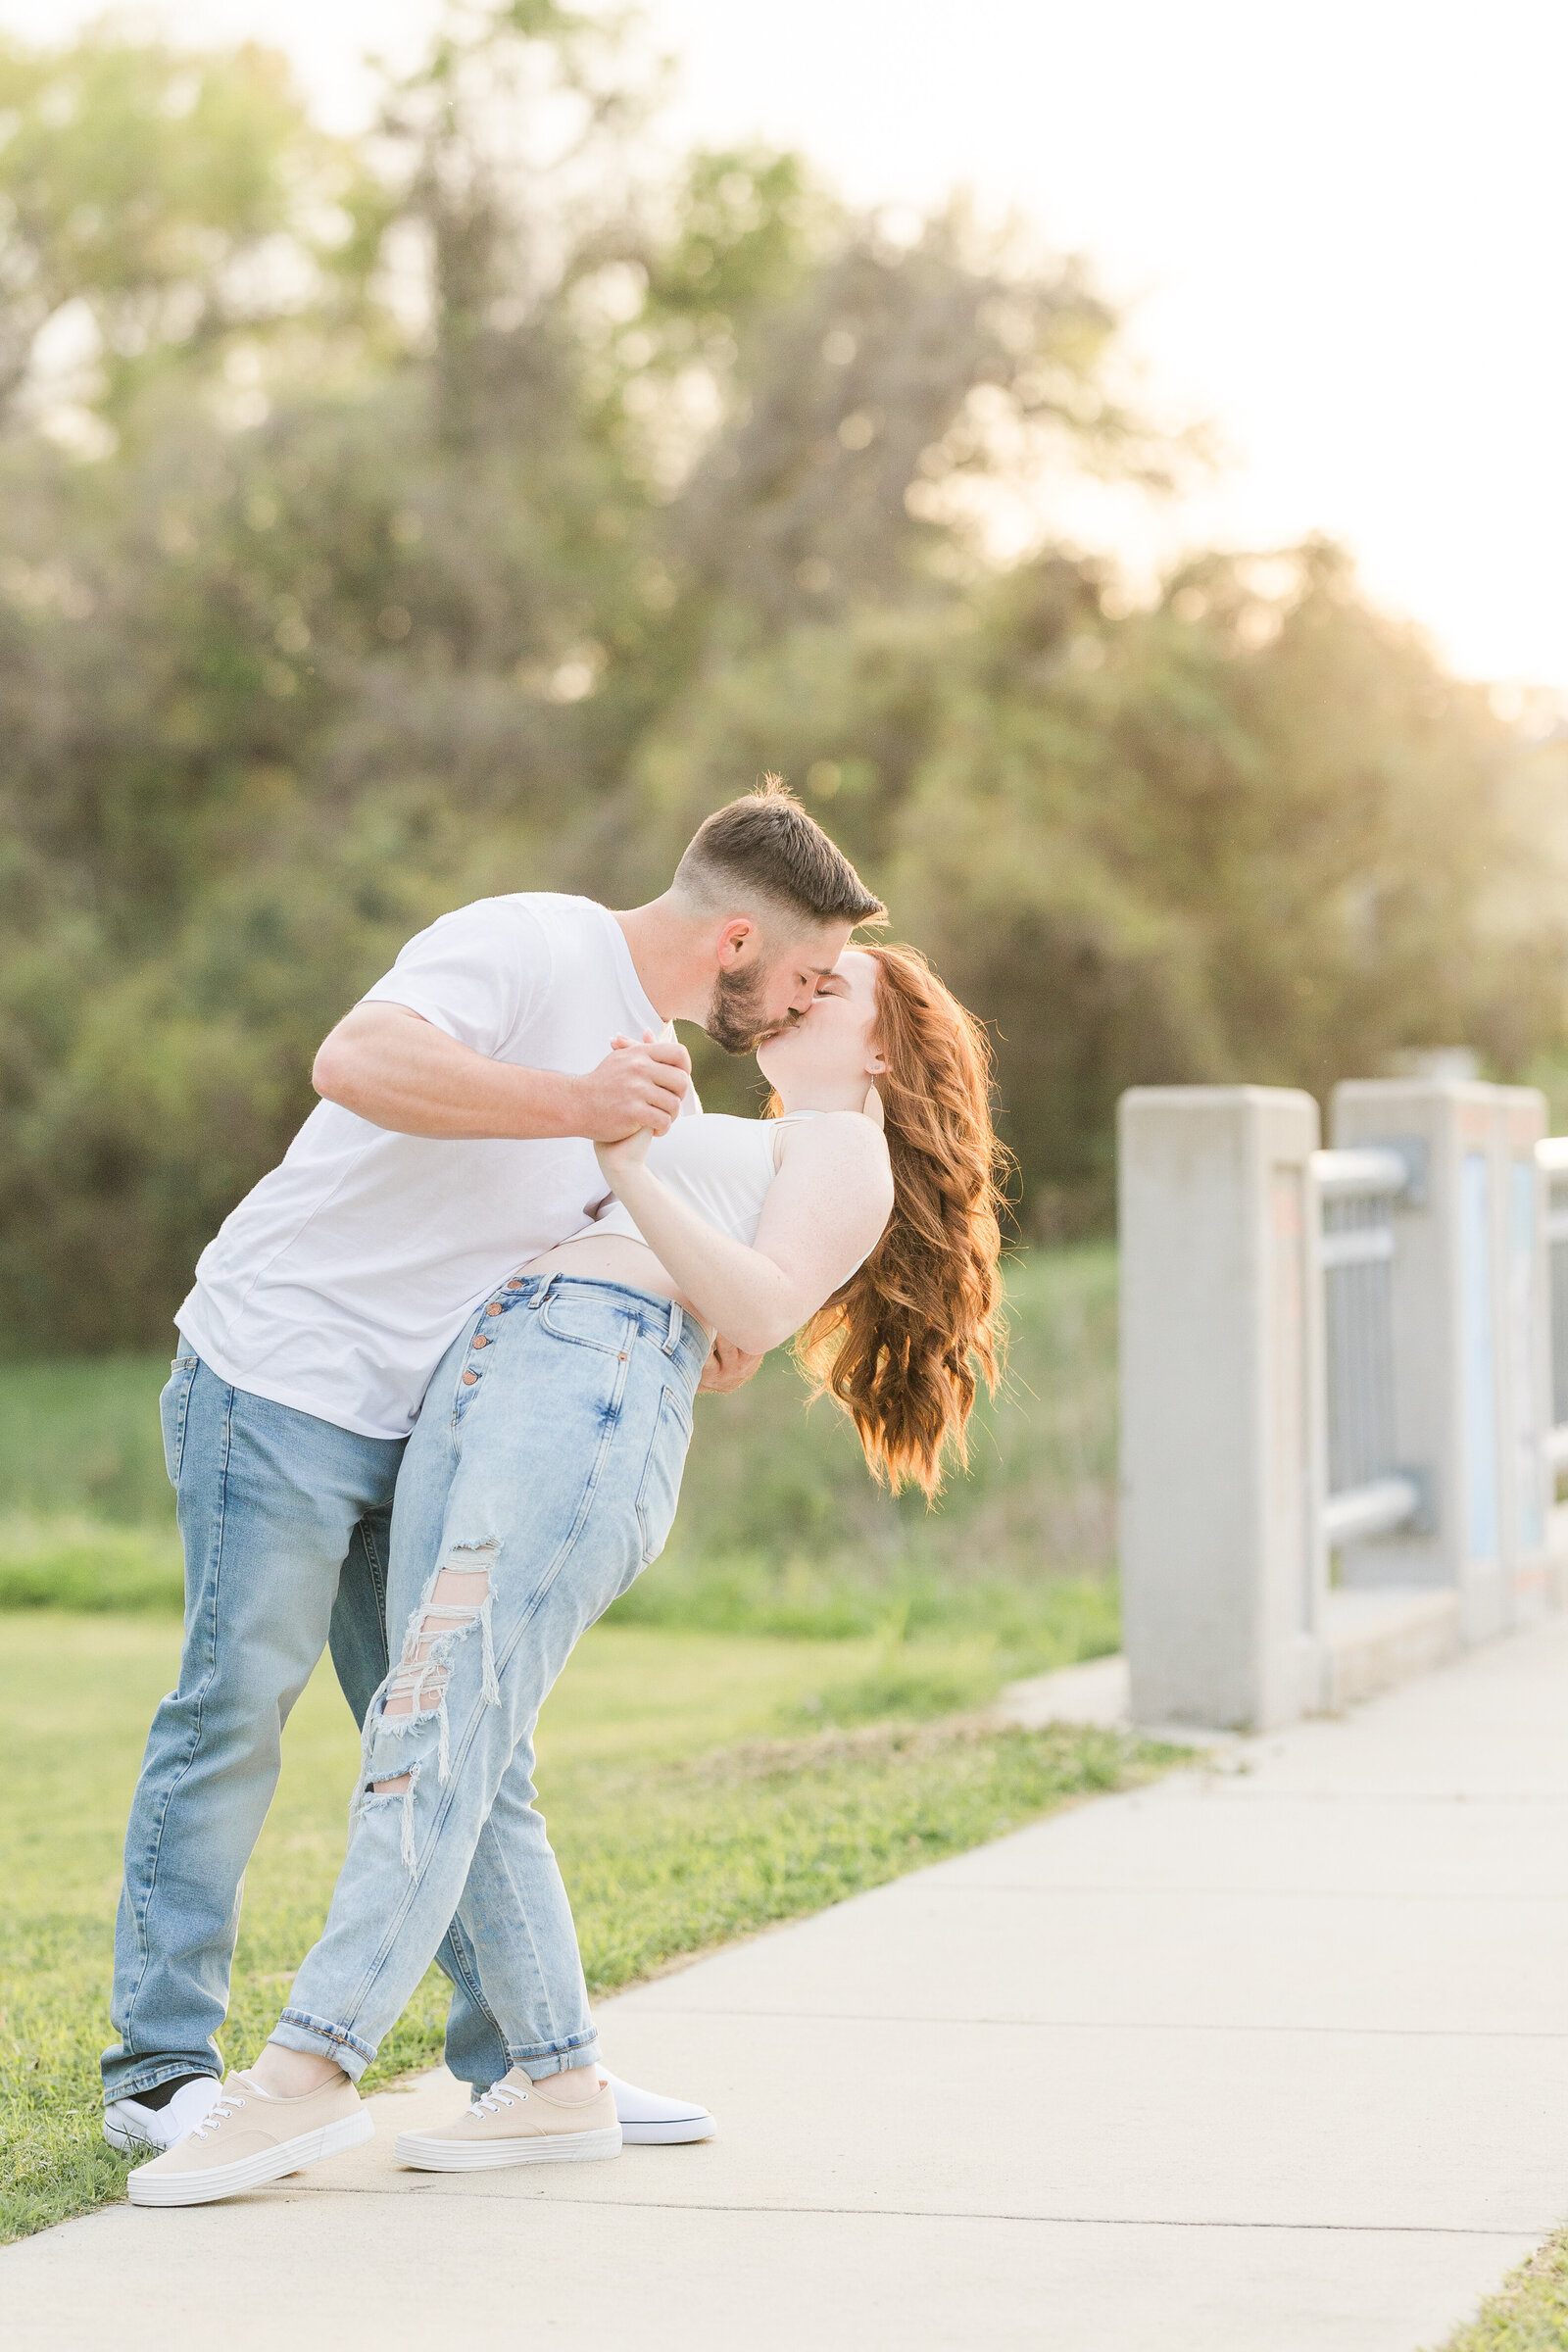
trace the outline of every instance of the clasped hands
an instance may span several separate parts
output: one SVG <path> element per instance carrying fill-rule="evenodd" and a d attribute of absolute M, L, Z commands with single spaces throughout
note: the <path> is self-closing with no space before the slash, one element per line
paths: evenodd
<path fill-rule="evenodd" d="M 616 1190 L 622 1178 L 645 1163 L 653 1136 L 668 1132 L 689 1084 L 690 1057 L 684 1048 L 648 1030 L 640 1042 L 618 1034 L 612 1041 L 611 1054 L 592 1076 L 607 1075 L 606 1096 L 614 1101 L 618 1113 L 622 1098 L 638 1122 L 618 1137 L 595 1139 L 594 1148 L 602 1173 Z"/>

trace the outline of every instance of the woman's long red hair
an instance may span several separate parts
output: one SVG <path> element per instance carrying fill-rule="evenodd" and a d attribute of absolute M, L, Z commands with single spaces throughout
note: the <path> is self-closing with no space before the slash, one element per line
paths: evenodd
<path fill-rule="evenodd" d="M 810 1320 L 796 1341 L 796 1353 L 817 1394 L 829 1393 L 855 1420 L 870 1468 L 895 1491 L 913 1481 L 932 1498 L 941 1488 L 949 1446 L 966 1466 L 966 1426 L 981 1376 L 995 1390 L 1001 1349 L 998 1328 L 1001 1182 L 1005 1156 L 995 1136 L 991 1116 L 992 1057 L 986 1033 L 913 949 L 877 944 L 862 948 L 878 963 L 875 1042 L 887 1071 L 878 1081 L 896 1196 L 890 1221 L 870 1258 Z"/>

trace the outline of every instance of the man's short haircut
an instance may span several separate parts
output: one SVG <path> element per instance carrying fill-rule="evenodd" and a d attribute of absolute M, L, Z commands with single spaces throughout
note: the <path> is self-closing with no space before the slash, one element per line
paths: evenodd
<path fill-rule="evenodd" d="M 718 912 L 727 899 L 760 898 L 800 920 L 816 923 L 843 921 L 855 925 L 886 921 L 885 906 L 863 884 L 851 863 L 775 774 L 767 774 L 758 790 L 726 805 L 706 818 L 681 858 L 672 883 L 676 893 L 708 911 Z"/>

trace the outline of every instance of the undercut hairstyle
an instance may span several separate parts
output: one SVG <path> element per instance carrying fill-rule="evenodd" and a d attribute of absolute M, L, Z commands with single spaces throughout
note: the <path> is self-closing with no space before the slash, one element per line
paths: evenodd
<path fill-rule="evenodd" d="M 706 912 L 720 912 L 727 904 L 759 900 L 800 921 L 811 923 L 847 922 L 854 926 L 886 921 L 884 905 L 864 886 L 851 863 L 775 774 L 767 774 L 760 788 L 720 808 L 703 822 L 677 865 L 672 887 L 677 894 Z"/>

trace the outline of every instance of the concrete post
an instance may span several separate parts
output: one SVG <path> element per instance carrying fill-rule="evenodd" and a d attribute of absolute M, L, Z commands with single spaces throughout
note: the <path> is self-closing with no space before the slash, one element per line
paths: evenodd
<path fill-rule="evenodd" d="M 1340 1553 L 1340 1576 L 1346 1586 L 1396 1583 L 1451 1587 L 1458 1594 L 1461 1638 L 1472 1642 L 1505 1630 L 1515 1619 L 1514 1576 L 1527 1563 L 1543 1567 L 1541 1208 L 1532 1146 L 1544 1121 L 1544 1101 L 1531 1090 L 1502 1090 L 1475 1081 L 1348 1081 L 1334 1091 L 1333 1125 L 1336 1146 L 1389 1145 L 1401 1152 L 1415 1172 L 1411 1190 L 1396 1203 L 1393 1292 L 1396 1442 L 1400 1465 L 1424 1474 L 1430 1502 L 1419 1526 Z"/>
<path fill-rule="evenodd" d="M 1550 1401 L 1549 1263 L 1544 1232 L 1547 1186 L 1536 1156 L 1536 1145 L 1546 1134 L 1547 1114 L 1544 1097 L 1535 1088 L 1496 1088 L 1496 1131 L 1494 1146 L 1503 1170 L 1498 1201 L 1499 1295 L 1506 1300 L 1507 1343 L 1501 1367 L 1503 1546 L 1512 1623 L 1529 1623 L 1550 1606 L 1554 1596 L 1547 1530 L 1553 1484 L 1545 1444 L 1552 1416 Z"/>
<path fill-rule="evenodd" d="M 1260 1729 L 1294 1719 L 1316 1687 L 1318 1583 L 1312 1499 L 1323 1471 L 1320 1295 L 1307 1162 L 1318 1142 L 1318 1107 L 1304 1092 L 1257 1088 L 1134 1089 L 1120 1101 L 1123 1632 L 1135 1720 Z"/>

